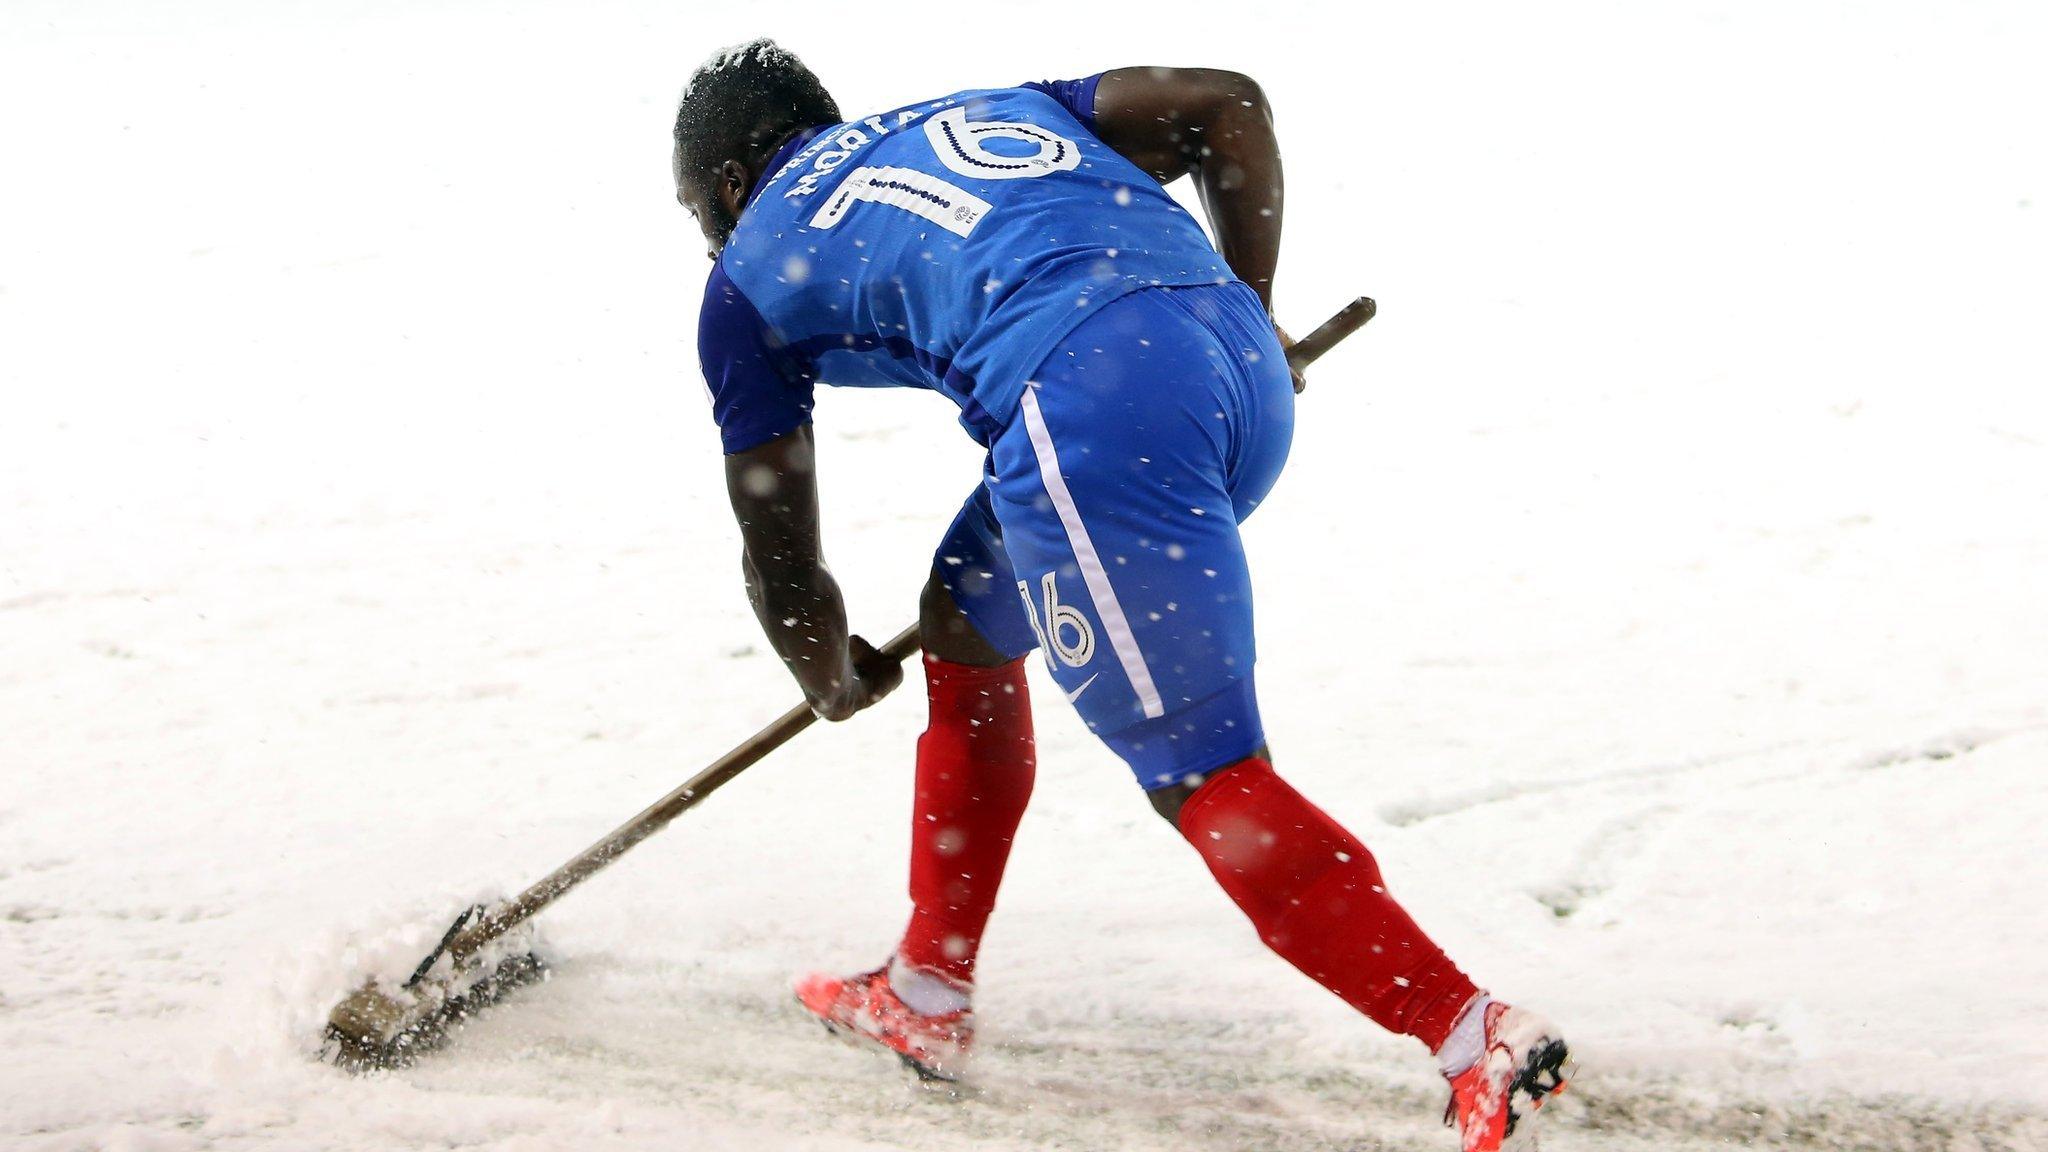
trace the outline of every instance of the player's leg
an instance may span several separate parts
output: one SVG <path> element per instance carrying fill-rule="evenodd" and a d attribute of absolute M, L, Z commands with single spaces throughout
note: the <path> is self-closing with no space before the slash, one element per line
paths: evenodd
<path fill-rule="evenodd" d="M 1034 640 L 1013 597 L 986 595 L 985 588 L 1012 583 L 999 543 L 982 535 L 995 530 L 985 493 L 977 490 L 948 534 L 921 599 L 921 629 L 929 710 L 928 727 L 918 741 L 909 887 L 914 910 L 896 954 L 898 963 L 919 973 L 935 974 L 964 991 L 971 988 L 983 930 L 993 909 L 1016 829 L 1030 798 L 1035 778 L 1035 740 L 1023 662 Z M 926 1003 L 941 1007 L 949 998 L 933 996 Z"/>
<path fill-rule="evenodd" d="M 995 668 L 1014 662 L 1015 658 L 1006 656 L 982 635 L 971 619 L 959 606 L 951 590 L 935 568 L 920 593 L 919 614 L 920 647 L 927 658 L 951 664 L 979 668 Z M 1005 608 L 1011 607 L 1005 598 Z"/>
<path fill-rule="evenodd" d="M 955 1075 L 972 1044 L 971 992 L 982 933 L 994 906 L 1014 834 L 1032 793 L 1036 750 L 1022 660 L 1035 640 L 1010 589 L 1013 583 L 985 491 L 977 487 L 940 546 L 919 607 L 930 721 L 917 746 L 909 876 L 910 918 L 894 954 L 885 967 L 849 979 L 820 973 L 799 983 L 799 998 L 831 1026 L 885 1045 L 927 1076 Z"/>
<path fill-rule="evenodd" d="M 1267 758 L 1251 757 L 1168 788 L 1154 806 L 1175 812 L 1175 825 L 1200 854 L 1215 878 L 1275 952 L 1381 1026 L 1424 1042 L 1452 1087 L 1452 1111 L 1468 1152 L 1496 1150 L 1522 1119 L 1564 1088 L 1569 1053 L 1559 1031 L 1544 1018 L 1493 999 L 1473 983 L 1420 928 L 1388 890 L 1375 860 L 1364 844 L 1275 773 Z"/>
<path fill-rule="evenodd" d="M 1007 468 L 997 488 L 1014 566 L 1032 595 L 1053 675 L 1097 735 L 1130 766 L 1158 808 L 1199 851 L 1219 883 L 1276 952 L 1383 1026 L 1437 1047 L 1476 988 L 1394 902 L 1364 846 L 1272 772 L 1254 687 L 1251 583 L 1221 452 L 1204 463 L 1202 446 L 1177 443 L 1173 429 L 1188 423 L 1080 403 L 1058 377 L 1040 388 L 1031 417 L 1035 432 L 1031 482 L 1013 485 Z M 1149 460 L 1147 485 L 1105 478 L 1099 461 Z M 1030 523 L 1038 489 L 1074 514 L 1056 526 Z M 998 461 L 1012 454 L 998 442 Z"/>
<path fill-rule="evenodd" d="M 1129 764 L 1157 807 L 1198 851 L 1217 881 L 1275 952 L 1383 1027 L 1417 1038 L 1447 1061 L 1447 1074 L 1498 1049 L 1513 1056 L 1512 1067 L 1468 1074 L 1458 1094 L 1460 1122 L 1478 1149 L 1497 1143 L 1514 1089 L 1539 1080 L 1528 1060 L 1562 1062 L 1563 1049 L 1533 1017 L 1504 1017 L 1395 901 L 1366 846 L 1272 771 L 1253 688 L 1252 587 L 1236 523 L 1263 499 L 1285 459 L 1293 396 L 1281 353 L 1250 294 L 1201 289 L 1138 294 L 1101 312 L 1063 345 L 1025 401 L 1022 438 L 1013 430 L 996 444 L 997 502 L 1014 568 L 1028 593 L 1054 676 L 1094 731 Z M 1494 1042 L 1512 1031 L 1521 1047 Z"/>

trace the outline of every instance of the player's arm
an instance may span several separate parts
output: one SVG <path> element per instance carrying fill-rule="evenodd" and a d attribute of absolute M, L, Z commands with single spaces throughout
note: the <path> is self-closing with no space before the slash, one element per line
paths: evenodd
<path fill-rule="evenodd" d="M 822 558 L 813 434 L 810 424 L 812 377 L 808 364 L 793 356 L 720 263 L 715 263 L 707 283 L 698 325 L 698 352 L 725 455 L 726 486 L 743 541 L 743 567 L 749 599 L 771 644 L 798 681 L 812 707 L 828 720 L 844 719 L 887 693 L 902 679 L 899 666 L 877 657 L 872 647 L 848 633 L 844 601 Z"/>
<path fill-rule="evenodd" d="M 1185 175 L 1193 179 L 1221 251 L 1232 271 L 1254 289 L 1270 313 L 1281 236 L 1284 199 L 1282 166 L 1271 110 L 1259 85 L 1248 76 L 1224 70 L 1134 67 L 1103 73 L 1095 91 L 1095 131 L 1098 137 L 1164 184 Z"/>
<path fill-rule="evenodd" d="M 749 599 L 770 643 L 797 680 L 811 706 L 828 721 L 845 719 L 888 693 L 901 682 L 901 667 L 849 632 L 843 596 L 822 558 L 813 432 L 808 424 L 772 441 L 724 458 L 729 498 L 743 538 L 743 567 Z"/>

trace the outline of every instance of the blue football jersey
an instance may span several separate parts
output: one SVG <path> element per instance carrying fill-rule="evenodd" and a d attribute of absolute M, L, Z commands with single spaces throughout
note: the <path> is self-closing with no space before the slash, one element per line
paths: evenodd
<path fill-rule="evenodd" d="M 742 451 L 787 434 L 810 419 L 813 385 L 923 387 L 939 391 L 961 407 L 961 424 L 984 445 L 1013 417 L 1026 379 L 1065 334 L 1106 303 L 1143 287 L 1225 283 L 1235 278 L 1197 222 L 1152 178 L 1099 140 L 1092 131 L 1096 78 L 956 94 L 804 133 L 778 153 L 713 268 L 699 318 L 699 352 L 726 453 Z"/>

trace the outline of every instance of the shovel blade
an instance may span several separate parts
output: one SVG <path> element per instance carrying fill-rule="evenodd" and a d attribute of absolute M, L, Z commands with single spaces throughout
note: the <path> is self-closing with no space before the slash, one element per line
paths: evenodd
<path fill-rule="evenodd" d="M 405 1067 L 446 1041 L 451 1032 L 517 987 L 547 979 L 548 969 L 537 955 L 527 951 L 506 957 L 479 978 L 466 979 L 460 986 L 426 979 L 406 988 L 387 990 L 372 982 L 346 997 L 330 1013 L 322 1056 L 347 1071 L 358 1072 Z"/>

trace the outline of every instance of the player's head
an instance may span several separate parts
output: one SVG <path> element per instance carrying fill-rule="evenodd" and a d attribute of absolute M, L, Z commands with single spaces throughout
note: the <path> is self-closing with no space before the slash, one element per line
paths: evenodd
<path fill-rule="evenodd" d="M 697 69 L 684 91 L 675 120 L 673 164 L 678 200 L 694 214 L 714 257 L 736 225 L 751 188 L 783 142 L 803 128 L 840 122 L 839 107 L 816 76 L 794 55 L 766 38 L 723 50 Z"/>

